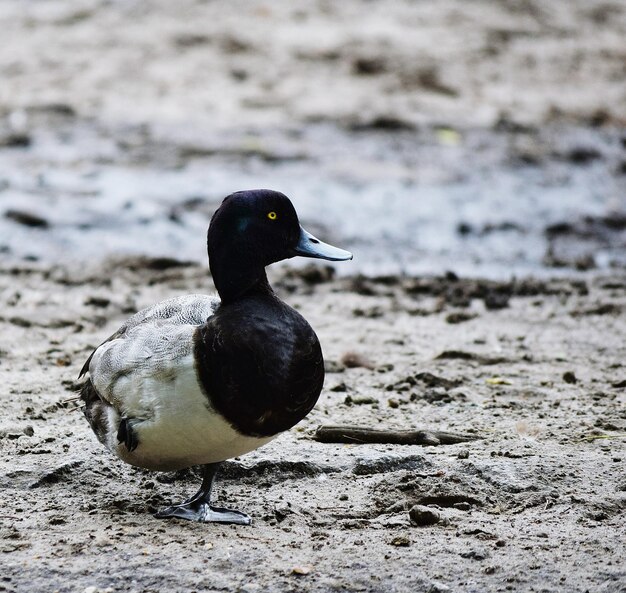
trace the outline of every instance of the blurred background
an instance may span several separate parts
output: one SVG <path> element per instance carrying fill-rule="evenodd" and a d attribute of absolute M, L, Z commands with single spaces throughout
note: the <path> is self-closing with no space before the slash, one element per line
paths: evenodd
<path fill-rule="evenodd" d="M 496 278 L 527 275 L 588 274 L 595 270 L 626 269 L 626 4 L 617 0 L 444 0 L 246 1 L 176 0 L 1 0 L 0 13 L 0 257 L 7 261 L 88 262 L 122 254 L 141 254 L 206 262 L 205 235 L 210 216 L 225 194 L 261 186 L 282 191 L 291 197 L 305 226 L 320 237 L 355 252 L 354 264 L 341 272 L 479 275 Z"/>

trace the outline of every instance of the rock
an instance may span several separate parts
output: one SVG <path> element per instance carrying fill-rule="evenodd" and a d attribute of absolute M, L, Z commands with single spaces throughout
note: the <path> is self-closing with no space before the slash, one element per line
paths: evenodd
<path fill-rule="evenodd" d="M 402 547 L 406 547 L 410 546 L 411 542 L 409 538 L 405 535 L 400 535 L 393 538 L 390 543 L 395 546 Z"/>
<path fill-rule="evenodd" d="M 84 301 L 85 305 L 89 306 L 93 306 L 99 308 L 106 308 L 111 302 L 109 298 L 96 296 L 89 296 Z"/>
<path fill-rule="evenodd" d="M 36 228 L 47 228 L 50 226 L 48 221 L 40 216 L 39 215 L 24 211 L 15 209 L 10 209 L 5 212 L 4 216 L 8 219 L 25 226 Z"/>
<path fill-rule="evenodd" d="M 378 400 L 371 396 L 352 396 L 348 395 L 343 402 L 348 405 L 354 404 L 355 405 L 366 405 L 377 404 Z"/>
<path fill-rule="evenodd" d="M 354 59 L 352 67 L 354 74 L 361 75 L 374 75 L 384 73 L 387 69 L 387 65 L 385 59 L 379 56 L 361 56 Z"/>
<path fill-rule="evenodd" d="M 475 548 L 460 553 L 460 557 L 481 561 L 486 559 L 490 556 L 489 552 L 485 549 Z"/>
<path fill-rule="evenodd" d="M 12 133 L 8 135 L 0 138 L 0 146 L 12 148 L 24 148 L 29 147 L 32 143 L 32 137 L 25 133 Z"/>
<path fill-rule="evenodd" d="M 463 322 L 468 321 L 477 317 L 477 314 L 473 313 L 459 312 L 454 312 L 446 315 L 446 322 L 450 324 L 458 324 Z"/>
<path fill-rule="evenodd" d="M 439 522 L 441 518 L 439 513 L 435 510 L 429 507 L 421 505 L 414 505 L 409 511 L 409 516 L 412 522 L 418 526 L 427 526 L 435 524 Z"/>
<path fill-rule="evenodd" d="M 566 383 L 571 384 L 576 384 L 578 380 L 573 371 L 568 371 L 563 374 L 563 379 Z"/>
<path fill-rule="evenodd" d="M 420 381 L 429 387 L 442 387 L 446 389 L 451 389 L 460 385 L 462 381 L 458 380 L 452 380 L 441 377 L 428 372 L 420 372 L 415 375 L 413 379 Z"/>
<path fill-rule="evenodd" d="M 341 363 L 347 368 L 356 368 L 361 367 L 370 369 L 371 371 L 375 366 L 368 358 L 361 354 L 353 351 L 350 351 L 343 354 L 341 358 Z"/>
<path fill-rule="evenodd" d="M 345 371 L 345 366 L 341 363 L 337 361 L 333 360 L 325 360 L 324 363 L 325 373 L 340 373 Z"/>
<path fill-rule="evenodd" d="M 502 291 L 493 290 L 489 290 L 483 299 L 486 307 L 489 310 L 496 310 L 506 308 L 509 304 L 510 294 Z"/>

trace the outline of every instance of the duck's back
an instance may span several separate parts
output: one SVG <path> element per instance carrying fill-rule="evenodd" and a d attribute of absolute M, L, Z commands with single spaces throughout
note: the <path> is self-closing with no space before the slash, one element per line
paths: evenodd
<path fill-rule="evenodd" d="M 195 332 L 195 357 L 200 381 L 216 409 L 243 434 L 263 437 L 277 434 L 290 428 L 306 416 L 315 404 L 320 394 L 324 379 L 324 366 L 319 340 L 308 322 L 296 311 L 271 294 L 256 294 L 222 307 Z"/>

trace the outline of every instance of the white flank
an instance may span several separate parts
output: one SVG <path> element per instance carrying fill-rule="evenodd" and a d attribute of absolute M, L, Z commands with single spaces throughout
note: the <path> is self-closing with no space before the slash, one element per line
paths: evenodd
<path fill-rule="evenodd" d="M 271 441 L 274 437 L 257 438 L 241 435 L 212 407 L 198 382 L 193 353 L 193 334 L 199 324 L 212 314 L 215 300 L 194 295 L 186 298 L 196 300 L 196 319 L 190 319 L 188 303 L 180 299 L 166 301 L 145 312 L 141 312 L 129 320 L 124 336 L 105 342 L 94 353 L 89 370 L 92 382 L 103 399 L 110 404 L 107 440 L 108 448 L 123 460 L 133 465 L 149 469 L 168 471 L 196 465 L 217 462 L 249 452 Z M 128 419 L 137 437 L 138 447 L 131 452 L 116 438 L 121 417 Z M 164 320 L 162 310 L 170 313 Z M 156 319 L 154 311 L 160 312 Z"/>

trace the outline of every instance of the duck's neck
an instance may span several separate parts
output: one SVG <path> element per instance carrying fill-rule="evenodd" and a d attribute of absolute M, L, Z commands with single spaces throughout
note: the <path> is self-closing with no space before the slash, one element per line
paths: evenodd
<path fill-rule="evenodd" d="M 215 285 L 223 304 L 228 304 L 249 295 L 258 294 L 265 294 L 269 295 L 274 294 L 268 281 L 264 266 L 249 259 L 243 259 L 235 257 L 223 258 L 216 258 L 209 255 L 209 264 Z"/>

